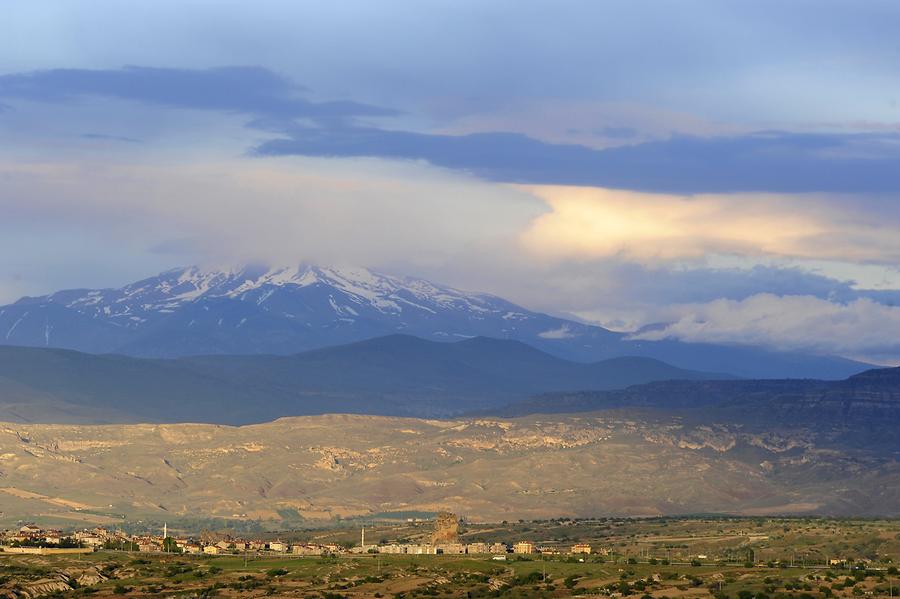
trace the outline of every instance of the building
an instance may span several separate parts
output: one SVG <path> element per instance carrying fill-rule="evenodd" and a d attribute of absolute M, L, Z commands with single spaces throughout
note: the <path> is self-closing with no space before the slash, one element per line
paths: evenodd
<path fill-rule="evenodd" d="M 203 547 L 203 553 L 209 555 L 219 555 L 221 551 L 219 547 L 215 545 L 207 545 Z"/>
<path fill-rule="evenodd" d="M 438 555 L 458 555 L 466 553 L 466 546 L 459 543 L 442 543 L 434 546 L 434 553 Z"/>
<path fill-rule="evenodd" d="M 19 528 L 19 534 L 16 538 L 20 540 L 36 539 L 40 537 L 43 532 L 41 528 L 33 524 L 27 524 Z"/>
<path fill-rule="evenodd" d="M 322 555 L 326 552 L 325 548 L 319 545 L 305 544 L 292 545 L 292 554 L 297 555 L 318 556 Z"/>
<path fill-rule="evenodd" d="M 580 543 L 572 546 L 570 552 L 572 554 L 591 554 L 591 546 L 588 544 Z"/>
<path fill-rule="evenodd" d="M 519 541 L 513 545 L 513 553 L 518 554 L 531 554 L 535 553 L 535 545 L 528 541 Z"/>
<path fill-rule="evenodd" d="M 490 553 L 488 544 L 481 542 L 477 542 L 468 544 L 466 548 L 466 553 L 471 554 L 486 554 Z"/>
<path fill-rule="evenodd" d="M 288 551 L 288 544 L 280 541 L 273 541 L 268 544 L 268 548 L 270 551 L 283 553 Z"/>
<path fill-rule="evenodd" d="M 82 531 L 78 531 L 74 536 L 77 541 L 86 546 L 93 547 L 99 547 L 103 545 L 107 537 L 99 535 L 94 532 Z"/>

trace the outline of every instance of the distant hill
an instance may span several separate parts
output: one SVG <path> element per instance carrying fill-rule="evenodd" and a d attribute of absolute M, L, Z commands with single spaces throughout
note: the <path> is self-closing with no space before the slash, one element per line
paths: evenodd
<path fill-rule="evenodd" d="M 535 312 L 490 294 L 466 292 L 418 278 L 386 275 L 361 268 L 329 268 L 304 265 L 284 268 L 246 267 L 222 270 L 193 267 L 172 270 L 116 289 L 73 289 L 38 297 L 25 297 L 10 305 L 0 307 L 0 344 L 36 347 L 54 347 L 92 353 L 114 353 L 142 357 L 164 358 L 214 354 L 271 354 L 284 355 L 399 333 L 436 341 L 452 341 L 479 336 L 521 341 L 558 357 L 588 363 L 622 356 L 639 356 L 657 359 L 690 370 L 728 372 L 747 378 L 809 377 L 837 380 L 867 369 L 870 365 L 835 357 L 769 351 L 756 347 L 679 342 L 675 340 L 639 341 L 603 328 Z"/>
<path fill-rule="evenodd" d="M 499 416 L 514 417 L 535 414 L 590 412 L 601 410 L 648 409 L 677 412 L 685 417 L 713 422 L 718 419 L 763 426 L 781 426 L 790 425 L 838 427 L 846 434 L 862 437 L 873 434 L 877 431 L 894 430 L 900 423 L 900 367 L 870 370 L 841 381 L 798 380 L 678 380 L 653 382 L 618 390 L 545 393 L 486 413 Z"/>
<path fill-rule="evenodd" d="M 476 338 L 450 343 L 433 342 L 406 335 L 393 335 L 360 342 L 285 356 L 261 355 L 192 357 L 175 359 L 152 359 L 38 348 L 0 347 L 0 420 L 43 422 L 199 422 L 239 424 L 272 420 L 280 417 L 328 413 L 352 413 L 386 415 L 445 416 L 471 410 L 495 407 L 542 392 L 621 388 L 654 380 L 713 378 L 728 376 L 683 370 L 650 358 L 619 358 L 587 364 L 563 360 L 516 341 Z"/>

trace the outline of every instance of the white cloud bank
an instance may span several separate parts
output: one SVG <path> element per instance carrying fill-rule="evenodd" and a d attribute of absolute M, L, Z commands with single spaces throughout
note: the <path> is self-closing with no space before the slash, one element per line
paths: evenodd
<path fill-rule="evenodd" d="M 656 340 L 672 338 L 695 342 L 732 343 L 738 340 L 744 344 L 760 345 L 785 350 L 801 350 L 835 354 L 891 363 L 900 363 L 900 307 L 884 305 L 865 298 L 845 303 L 838 303 L 811 296 L 778 296 L 770 294 L 758 294 L 742 300 L 718 300 L 703 304 L 674 306 L 667 309 L 675 321 L 663 328 L 633 335 L 635 339 Z"/>

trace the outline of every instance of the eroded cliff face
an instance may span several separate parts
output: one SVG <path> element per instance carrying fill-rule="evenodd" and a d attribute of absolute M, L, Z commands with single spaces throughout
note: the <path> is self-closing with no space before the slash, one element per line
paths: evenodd
<path fill-rule="evenodd" d="M 66 425 L 1 425 L 0 432 L 0 507 L 4 518 L 31 518 L 45 514 L 100 522 L 126 516 L 209 517 L 281 520 L 286 509 L 309 520 L 405 510 L 439 511 L 449 509 L 476 519 L 496 519 L 607 514 L 647 515 L 706 512 L 817 511 L 832 513 L 897 513 L 900 497 L 890 491 L 866 495 L 865 490 L 899 479 L 895 463 L 837 445 L 826 433 L 801 428 L 755 431 L 739 424 L 692 424 L 672 416 L 610 412 L 595 414 L 504 419 L 427 420 L 343 415 L 291 418 L 260 425 L 237 427 L 191 424 L 82 426 Z"/>

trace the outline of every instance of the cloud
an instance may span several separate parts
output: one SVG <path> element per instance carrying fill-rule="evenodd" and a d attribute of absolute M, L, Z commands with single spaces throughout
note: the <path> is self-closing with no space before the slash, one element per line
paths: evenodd
<path fill-rule="evenodd" d="M 632 139 L 638 136 L 639 132 L 634 127 L 620 126 L 607 126 L 592 130 L 595 135 L 617 139 Z"/>
<path fill-rule="evenodd" d="M 900 192 L 900 134 L 844 134 L 765 132 L 729 137 L 676 136 L 666 140 L 596 150 L 582 145 L 547 143 L 518 133 L 488 132 L 459 135 L 443 135 L 355 126 L 335 126 L 326 128 L 290 128 L 283 138 L 264 142 L 255 150 L 260 156 L 295 155 L 330 157 L 374 157 L 426 160 L 434 165 L 466 171 L 489 180 L 522 183 L 578 185 L 670 193 L 797 192 Z"/>
<path fill-rule="evenodd" d="M 165 109 L 221 112 L 249 117 L 246 126 L 274 137 L 254 145 L 252 152 L 258 156 L 363 157 L 427 161 L 436 166 L 459 170 L 493 182 L 575 185 L 671 193 L 798 192 L 871 193 L 900 191 L 900 133 L 885 131 L 874 133 L 803 133 L 777 131 L 705 136 L 675 135 L 665 139 L 621 145 L 621 140 L 637 133 L 632 126 L 609 124 L 598 126 L 598 143 L 617 142 L 615 148 L 546 141 L 570 137 L 571 127 L 559 126 L 562 136 L 543 130 L 541 139 L 519 132 L 490 129 L 460 134 L 385 128 L 358 121 L 362 118 L 400 116 L 399 110 L 349 100 L 314 102 L 302 96 L 308 91 L 266 68 L 231 66 L 201 69 L 132 66 L 119 69 L 57 69 L 0 75 L 0 99 L 16 102 L 70 104 L 84 100 L 125 101 Z M 459 122 L 456 129 L 489 126 L 491 117 Z M 575 106 L 590 114 L 598 107 L 571 101 L 559 106 Z"/>
<path fill-rule="evenodd" d="M 96 133 L 85 133 L 80 136 L 83 139 L 102 141 L 110 141 L 128 143 L 140 143 L 143 141 L 136 138 L 130 137 Z"/>
<path fill-rule="evenodd" d="M 876 201 L 866 210 L 861 209 L 860 200 L 819 195 L 726 194 L 722 195 L 678 196 L 582 187 L 533 186 L 524 188 L 547 201 L 552 210 L 538 218 L 522 236 L 523 244 L 536 254 L 545 257 L 592 259 L 613 257 L 647 263 L 678 260 L 699 260 L 710 254 L 731 254 L 745 256 L 843 260 L 847 261 L 893 263 L 900 261 L 900 214 Z"/>
<path fill-rule="evenodd" d="M 571 331 L 569 325 L 563 325 L 555 329 L 551 329 L 538 333 L 538 337 L 545 339 L 567 339 L 573 337 L 574 335 Z"/>
<path fill-rule="evenodd" d="M 783 350 L 799 350 L 866 358 L 878 361 L 888 359 L 897 361 L 900 350 L 900 307 L 882 305 L 866 297 L 845 303 L 834 302 L 812 296 L 759 294 L 739 301 L 722 299 L 703 304 L 675 306 L 669 310 L 678 317 L 671 324 L 633 335 L 633 339 L 656 340 L 672 338 L 691 342 L 736 343 L 767 346 Z"/>
<path fill-rule="evenodd" d="M 167 107 L 234 112 L 268 118 L 328 118 L 395 115 L 396 111 L 349 101 L 314 103 L 298 95 L 304 89 L 263 67 L 229 66 L 205 69 L 159 68 L 139 66 L 129 66 L 121 69 L 57 69 L 0 75 L 0 98 L 41 102 L 66 102 L 91 97 L 114 98 Z"/>
<path fill-rule="evenodd" d="M 0 210 L 5 216 L 1 228 L 38 231 L 60 222 L 75 230 L 86 229 L 107 238 L 110 248 L 124 240 L 140 240 L 157 256 L 191 253 L 198 260 L 217 263 L 257 261 L 280 264 L 304 261 L 379 266 L 401 262 L 423 265 L 445 262 L 463 254 L 472 259 L 485 248 L 514 247 L 518 233 L 547 207 L 527 192 L 455 175 L 423 164 L 395 164 L 369 160 L 324 161 L 315 159 L 281 158 L 268 161 L 239 159 L 217 163 L 138 166 L 97 161 L 84 163 L 0 164 Z M 106 259 L 116 261 L 113 251 Z"/>

